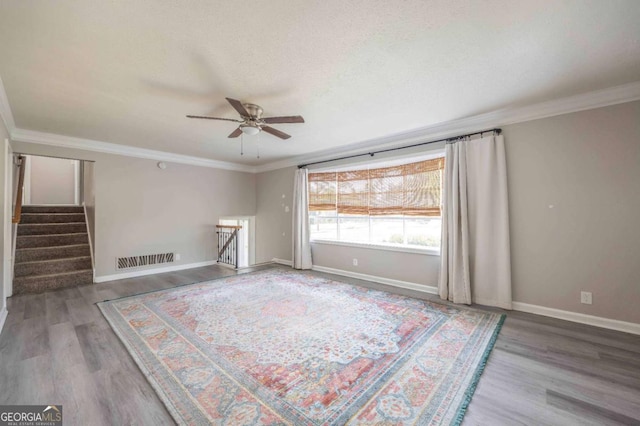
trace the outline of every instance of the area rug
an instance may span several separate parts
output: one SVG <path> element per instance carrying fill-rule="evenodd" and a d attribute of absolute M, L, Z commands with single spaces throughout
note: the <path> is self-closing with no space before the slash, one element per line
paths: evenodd
<path fill-rule="evenodd" d="M 99 307 L 178 424 L 257 425 L 402 425 L 406 424 L 433 425 L 460 423 L 504 319 L 503 315 L 420 300 L 334 281 L 309 273 L 274 269 L 99 303 Z"/>

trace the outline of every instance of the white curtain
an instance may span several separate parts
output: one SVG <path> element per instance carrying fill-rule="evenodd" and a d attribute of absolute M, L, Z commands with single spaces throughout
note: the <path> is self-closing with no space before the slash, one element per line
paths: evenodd
<path fill-rule="evenodd" d="M 440 297 L 456 303 L 470 304 L 475 303 L 511 309 L 511 273 L 506 164 L 503 135 L 493 135 L 471 140 L 463 140 L 445 145 L 446 149 L 443 194 L 441 264 L 439 284 Z"/>
<path fill-rule="evenodd" d="M 311 269 L 312 265 L 308 211 L 308 171 L 305 167 L 296 170 L 294 185 L 293 206 L 292 215 L 293 213 L 293 268 L 298 269 Z"/>

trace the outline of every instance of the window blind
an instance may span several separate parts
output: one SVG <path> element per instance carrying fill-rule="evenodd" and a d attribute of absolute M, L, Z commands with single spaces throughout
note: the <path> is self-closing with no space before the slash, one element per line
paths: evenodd
<path fill-rule="evenodd" d="M 365 215 L 369 214 L 369 181 L 368 170 L 360 170 L 356 171 L 338 172 L 337 177 L 338 192 L 337 201 L 337 210 L 339 214 L 346 214 Z"/>
<path fill-rule="evenodd" d="M 309 211 L 337 210 L 340 214 L 373 215 L 440 216 L 442 173 L 444 166 L 444 157 L 396 166 L 364 170 L 346 171 L 334 173 L 309 173 Z"/>
<path fill-rule="evenodd" d="M 309 197 L 309 211 L 319 211 L 336 210 L 336 205 L 337 183 L 336 179 L 337 173 L 333 172 L 334 173 L 309 173 L 308 177 Z"/>

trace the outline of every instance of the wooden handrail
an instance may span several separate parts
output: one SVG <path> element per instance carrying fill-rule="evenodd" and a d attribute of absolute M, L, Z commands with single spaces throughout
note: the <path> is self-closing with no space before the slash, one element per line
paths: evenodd
<path fill-rule="evenodd" d="M 18 188 L 17 189 L 16 200 L 14 214 L 11 222 L 15 224 L 20 223 L 21 217 L 22 206 L 23 190 L 24 183 L 25 165 L 25 156 L 19 156 L 18 159 L 20 162 L 18 166 L 19 168 Z"/>
<path fill-rule="evenodd" d="M 237 229 L 241 229 L 242 227 L 243 226 L 226 225 L 216 225 L 216 228 L 226 228 Z"/>

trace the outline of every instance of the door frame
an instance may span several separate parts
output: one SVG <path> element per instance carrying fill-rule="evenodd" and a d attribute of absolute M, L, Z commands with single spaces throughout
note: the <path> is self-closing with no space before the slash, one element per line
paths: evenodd
<path fill-rule="evenodd" d="M 57 159 L 62 160 L 68 160 L 73 162 L 74 174 L 74 202 L 70 204 L 55 204 L 58 205 L 81 206 L 82 189 L 81 187 L 82 183 L 81 169 L 80 165 L 83 160 L 74 159 L 72 158 L 48 156 L 44 155 L 26 154 L 22 154 L 25 158 L 25 173 L 23 185 L 23 205 L 32 205 L 31 200 L 31 157 L 40 157 Z"/>
<path fill-rule="evenodd" d="M 219 217 L 218 223 L 222 220 L 245 220 L 249 222 L 248 231 L 248 258 L 248 266 L 255 265 L 255 216 L 243 216 L 239 215 L 237 216 L 223 216 Z"/>

